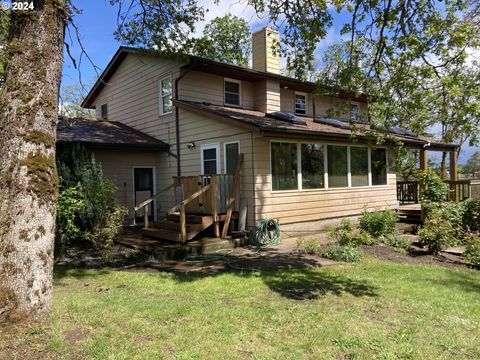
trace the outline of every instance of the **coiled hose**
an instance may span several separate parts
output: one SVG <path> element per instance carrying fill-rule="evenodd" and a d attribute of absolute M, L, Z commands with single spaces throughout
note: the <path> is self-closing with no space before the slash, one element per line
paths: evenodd
<path fill-rule="evenodd" d="M 240 254 L 234 254 L 232 249 L 221 249 L 216 251 L 216 255 L 188 256 L 184 259 L 184 262 L 191 263 L 202 263 L 223 260 L 232 268 L 238 270 L 260 271 L 258 269 L 250 268 L 236 267 L 230 260 L 230 258 L 237 258 L 245 256 L 255 255 L 263 249 L 271 246 L 275 246 L 281 244 L 281 238 L 280 227 L 277 221 L 270 218 L 266 218 L 257 224 L 255 228 L 250 232 L 249 239 L 250 244 L 256 246 L 258 250 Z"/>

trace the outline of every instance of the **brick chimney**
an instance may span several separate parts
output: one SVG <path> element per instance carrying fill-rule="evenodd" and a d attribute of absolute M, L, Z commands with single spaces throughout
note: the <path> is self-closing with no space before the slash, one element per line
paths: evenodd
<path fill-rule="evenodd" d="M 279 33 L 269 27 L 266 27 L 252 34 L 252 57 L 253 69 L 256 70 L 280 74 L 279 42 L 280 40 Z"/>

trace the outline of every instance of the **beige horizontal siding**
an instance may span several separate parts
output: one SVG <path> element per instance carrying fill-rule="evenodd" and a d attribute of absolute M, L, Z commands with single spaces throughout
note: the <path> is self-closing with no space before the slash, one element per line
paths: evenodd
<path fill-rule="evenodd" d="M 397 207 L 396 190 L 396 177 L 393 171 L 393 155 L 391 150 L 388 155 L 389 170 L 387 176 L 388 185 L 358 188 L 327 189 L 295 191 L 271 191 L 270 151 L 270 138 L 257 136 L 254 141 L 255 161 L 255 207 L 256 221 L 268 217 L 279 218 L 282 224 L 306 221 L 311 221 L 344 216 L 351 216 L 360 214 L 364 209 L 371 210 Z"/>

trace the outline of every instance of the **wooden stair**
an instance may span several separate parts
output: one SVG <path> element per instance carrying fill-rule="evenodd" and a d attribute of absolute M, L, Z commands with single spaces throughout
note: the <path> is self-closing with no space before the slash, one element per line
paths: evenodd
<path fill-rule="evenodd" d="M 399 221 L 405 223 L 417 224 L 421 224 L 422 222 L 422 216 L 421 209 L 402 209 L 401 207 L 397 210 L 399 217 Z"/>
<path fill-rule="evenodd" d="M 143 236 L 163 240 L 178 242 L 182 242 L 180 230 L 181 225 L 180 222 L 180 213 L 174 213 L 166 216 L 164 220 L 152 222 L 148 228 L 143 228 L 142 231 Z M 187 236 L 186 241 L 191 241 L 201 232 L 212 226 L 214 222 L 213 215 L 186 214 L 186 234 Z M 224 221 L 226 214 L 218 215 L 218 221 Z M 238 214 L 234 212 L 232 218 L 238 218 Z"/>

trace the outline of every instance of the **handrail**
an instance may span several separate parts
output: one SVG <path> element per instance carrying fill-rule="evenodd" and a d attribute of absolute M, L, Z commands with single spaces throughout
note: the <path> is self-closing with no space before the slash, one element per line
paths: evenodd
<path fill-rule="evenodd" d="M 211 188 L 211 184 L 205 186 L 204 187 L 188 197 L 189 198 L 185 199 L 181 202 L 168 210 L 167 211 L 168 214 L 170 214 L 176 211 L 179 207 L 183 207 L 185 206 L 196 198 L 200 196 L 202 194 L 207 191 Z"/>
<path fill-rule="evenodd" d="M 154 200 L 159 197 L 160 194 L 174 187 L 174 184 L 172 184 L 167 187 L 161 190 L 155 194 L 150 198 L 141 202 L 138 206 L 134 207 L 135 212 L 136 212 L 145 206 L 149 204 Z"/>

